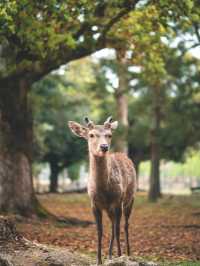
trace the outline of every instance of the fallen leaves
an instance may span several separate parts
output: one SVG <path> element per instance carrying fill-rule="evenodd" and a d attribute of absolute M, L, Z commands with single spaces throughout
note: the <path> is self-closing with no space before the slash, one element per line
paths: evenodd
<path fill-rule="evenodd" d="M 195 214 L 199 212 L 200 205 L 198 196 L 194 197 L 185 197 L 181 196 L 173 197 L 165 197 L 157 203 L 153 204 L 146 201 L 145 195 L 139 195 L 135 207 L 134 213 L 130 219 L 130 239 L 132 252 L 133 256 L 140 256 L 149 257 L 158 260 L 171 260 L 175 261 L 184 260 L 190 260 L 195 261 L 200 260 L 200 216 Z M 65 247 L 69 250 L 73 251 L 77 250 L 84 253 L 94 254 L 96 250 L 96 229 L 95 224 L 89 223 L 85 226 L 77 222 L 75 225 L 47 220 L 31 219 L 33 220 L 23 220 L 18 222 L 18 229 L 28 239 L 37 241 L 41 243 L 52 244 Z M 38 196 L 41 202 L 50 212 L 63 219 L 71 218 L 73 222 L 74 217 L 80 221 L 93 221 L 93 217 L 91 212 L 89 199 L 86 194 L 69 194 L 57 195 L 49 194 Z M 104 226 L 103 253 L 107 255 L 109 242 L 110 230 L 110 222 L 104 214 Z M 122 221 L 121 239 L 124 240 L 123 227 Z M 124 242 L 122 246 L 124 250 Z"/>

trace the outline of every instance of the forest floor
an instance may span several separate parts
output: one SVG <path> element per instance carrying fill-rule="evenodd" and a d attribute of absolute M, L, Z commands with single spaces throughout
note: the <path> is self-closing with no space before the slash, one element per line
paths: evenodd
<path fill-rule="evenodd" d="M 130 239 L 132 250 L 132 255 L 135 260 L 145 259 L 157 262 L 162 265 L 200 266 L 200 194 L 189 196 L 165 196 L 156 203 L 148 203 L 144 193 L 139 193 L 135 205 L 134 212 L 130 220 Z M 94 259 L 96 246 L 96 231 L 90 207 L 90 203 L 87 194 L 45 194 L 38 196 L 39 201 L 47 210 L 59 218 L 58 220 L 32 218 L 32 219 L 18 217 L 17 222 L 17 230 L 29 240 L 45 244 L 49 244 L 65 248 L 70 251 L 75 251 L 86 254 Z M 108 219 L 105 214 L 104 225 L 103 254 L 107 257 L 110 231 L 110 225 Z M 123 229 L 121 235 L 122 243 L 124 239 Z"/>

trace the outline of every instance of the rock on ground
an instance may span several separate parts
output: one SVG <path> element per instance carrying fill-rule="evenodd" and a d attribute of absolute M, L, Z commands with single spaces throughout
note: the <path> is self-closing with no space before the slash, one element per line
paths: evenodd
<path fill-rule="evenodd" d="M 140 262 L 134 261 L 130 258 L 126 256 L 121 256 L 121 257 L 110 260 L 107 260 L 104 264 L 104 266 L 158 266 L 158 265 L 152 262 Z"/>

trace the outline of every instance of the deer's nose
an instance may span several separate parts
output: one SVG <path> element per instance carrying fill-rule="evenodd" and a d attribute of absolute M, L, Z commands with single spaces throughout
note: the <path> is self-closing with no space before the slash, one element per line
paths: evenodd
<path fill-rule="evenodd" d="M 105 152 L 108 151 L 108 145 L 106 144 L 101 144 L 100 147 L 101 151 Z"/>

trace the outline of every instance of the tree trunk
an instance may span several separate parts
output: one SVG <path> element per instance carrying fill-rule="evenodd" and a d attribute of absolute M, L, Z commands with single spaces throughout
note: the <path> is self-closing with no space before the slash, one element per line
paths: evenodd
<path fill-rule="evenodd" d="M 135 168 L 136 172 L 136 177 L 137 187 L 138 192 L 139 190 L 139 169 L 140 161 L 135 160 L 134 163 Z"/>
<path fill-rule="evenodd" d="M 8 84 L 0 84 L 0 212 L 15 212 L 24 215 L 30 214 L 34 210 L 36 201 L 34 196 L 32 180 L 31 162 L 32 148 L 32 116 L 28 106 L 28 87 L 29 85 L 25 80 L 21 79 L 18 83 L 13 81 Z"/>
<path fill-rule="evenodd" d="M 128 133 L 128 99 L 126 93 L 127 95 L 128 86 L 127 71 L 127 61 L 125 55 L 125 53 L 118 50 L 117 50 L 118 72 L 119 85 L 115 92 L 115 96 L 117 109 L 117 118 L 119 122 L 120 126 L 120 130 L 119 131 L 120 133 L 118 138 L 116 142 L 116 151 L 123 152 L 127 154 L 128 152 L 128 139 L 127 141 Z"/>
<path fill-rule="evenodd" d="M 139 167 L 142 160 L 142 156 L 140 152 L 136 153 L 136 151 L 131 151 L 129 148 L 129 153 L 128 155 L 131 160 L 132 160 L 136 171 L 136 175 L 137 189 L 139 192 Z"/>
<path fill-rule="evenodd" d="M 150 181 L 150 185 L 149 194 L 148 196 L 150 201 L 157 201 L 157 199 L 161 196 L 160 183 L 160 143 L 159 139 L 160 129 L 161 113 L 160 92 L 159 88 L 154 88 L 153 91 L 153 120 L 150 139 L 151 139 L 151 144 L 150 142 L 151 150 L 151 164 Z"/>
<path fill-rule="evenodd" d="M 50 171 L 51 169 L 50 178 L 50 184 L 49 191 L 53 193 L 56 193 L 58 189 L 58 177 L 60 170 L 58 166 L 57 162 L 51 161 L 50 164 Z"/>
<path fill-rule="evenodd" d="M 160 170 L 159 172 L 160 162 L 159 145 L 157 141 L 156 142 L 155 134 L 153 131 L 151 134 L 152 141 L 151 144 L 151 164 L 150 181 L 149 200 L 151 201 L 155 201 L 161 196 L 160 187 Z"/>

